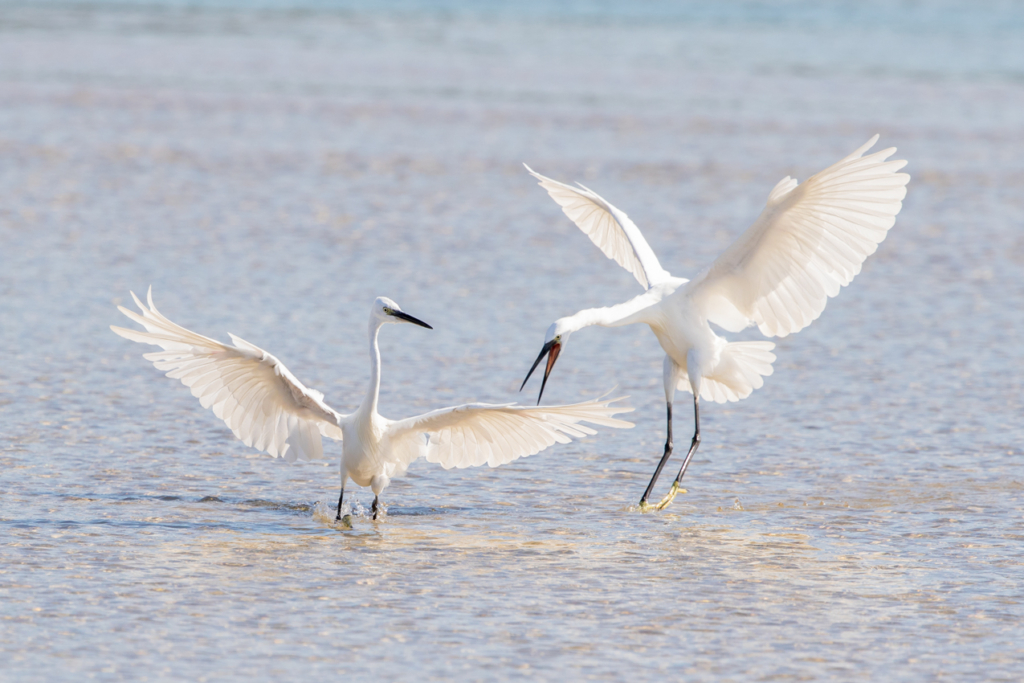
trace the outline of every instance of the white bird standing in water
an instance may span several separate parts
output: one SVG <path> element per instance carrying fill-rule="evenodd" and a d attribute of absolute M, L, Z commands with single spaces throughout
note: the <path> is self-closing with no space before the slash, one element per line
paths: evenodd
<path fill-rule="evenodd" d="M 348 479 L 375 492 L 372 513 L 377 519 L 380 494 L 393 477 L 402 475 L 413 461 L 421 456 L 447 469 L 486 465 L 496 467 L 540 451 L 554 444 L 597 433 L 580 422 L 610 427 L 631 428 L 634 424 L 612 417 L 633 408 L 610 405 L 620 399 L 598 399 L 571 405 L 541 408 L 477 403 L 445 408 L 399 421 L 386 419 L 377 412 L 381 373 L 378 333 L 383 324 L 405 322 L 432 329 L 429 325 L 403 312 L 395 302 L 383 296 L 375 300 L 369 318 L 370 385 L 366 396 L 354 414 L 342 415 L 325 404 L 322 393 L 305 387 L 275 356 L 231 334 L 234 345 L 223 344 L 180 327 L 159 313 L 153 303 L 150 287 L 147 307 L 132 293 L 142 315 L 120 306 L 118 310 L 145 328 L 145 332 L 111 326 L 113 332 L 132 341 L 160 346 L 163 351 L 144 354 L 156 367 L 189 387 L 205 408 L 211 408 L 245 444 L 289 461 L 323 459 L 321 435 L 343 442 L 341 485 L 336 519 L 340 521 L 345 485 Z"/>
<path fill-rule="evenodd" d="M 587 188 L 566 185 L 527 170 L 604 254 L 632 273 L 646 292 L 624 303 L 605 308 L 587 309 L 556 321 L 547 330 L 546 341 L 523 386 L 545 355 L 549 355 L 537 404 L 562 347 L 573 332 L 592 325 L 617 326 L 643 322 L 651 328 L 666 354 L 663 374 L 667 411 L 667 437 L 664 453 L 640 502 L 641 510 L 665 508 L 680 489 L 680 482 L 700 442 L 699 399 L 721 403 L 745 398 L 772 373 L 773 342 L 728 342 L 714 332 L 709 322 L 734 333 L 756 324 L 763 335 L 782 337 L 803 329 L 820 315 L 828 301 L 860 271 L 862 263 L 885 237 L 901 208 L 910 176 L 897 172 L 908 163 L 903 160 L 886 161 L 897 149 L 891 148 L 863 156 L 878 140 L 877 134 L 862 147 L 801 184 L 787 176 L 769 193 L 766 207 L 750 228 L 692 281 L 671 276 L 661 265 L 635 224 L 624 213 Z M 647 503 L 654 486 L 672 451 L 672 404 L 677 388 L 693 393 L 695 429 L 689 450 L 669 493 L 654 507 Z"/>

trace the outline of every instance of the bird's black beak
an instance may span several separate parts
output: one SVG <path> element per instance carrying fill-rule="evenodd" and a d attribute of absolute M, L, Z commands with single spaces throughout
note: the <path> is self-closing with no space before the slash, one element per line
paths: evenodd
<path fill-rule="evenodd" d="M 430 325 L 420 320 L 401 311 L 396 310 L 391 313 L 392 316 L 407 322 L 415 324 L 429 329 L 433 329 Z"/>
<path fill-rule="evenodd" d="M 537 403 L 539 405 L 548 378 L 554 366 L 561 349 L 561 344 L 555 340 L 551 340 L 544 345 L 539 355 L 528 373 L 521 386 L 520 391 L 524 388 L 526 383 L 545 355 L 549 355 Z"/>

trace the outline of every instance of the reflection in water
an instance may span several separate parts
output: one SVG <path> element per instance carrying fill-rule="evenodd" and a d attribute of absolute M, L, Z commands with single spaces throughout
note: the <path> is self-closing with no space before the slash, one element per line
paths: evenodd
<path fill-rule="evenodd" d="M 0 521 L 1 649 L 10 680 L 228 680 L 351 675 L 384 680 L 649 678 L 715 680 L 1019 680 L 1023 658 L 1019 581 L 1024 531 L 1020 458 L 1022 287 L 1021 59 L 1018 10 L 864 2 L 858 8 L 651 3 L 638 10 L 522 4 L 499 11 L 421 2 L 392 9 L 282 11 L 222 3 L 220 11 L 97 3 L 3 5 L 0 36 L 0 128 Z M 512 401 L 549 320 L 635 291 L 537 189 L 520 164 L 585 183 L 628 210 L 669 269 L 691 277 L 757 215 L 770 188 L 786 173 L 803 178 L 875 132 L 899 147 L 913 181 L 899 223 L 856 280 L 805 333 L 778 341 L 776 372 L 750 399 L 709 412 L 701 427 L 710 437 L 689 470 L 686 493 L 661 515 L 631 512 L 662 451 L 661 350 L 646 329 L 575 334 L 550 402 L 579 401 L 615 383 L 631 397 L 637 429 L 586 440 L 494 470 L 445 471 L 420 463 L 386 491 L 387 516 L 373 523 L 366 492 L 352 496 L 348 525 L 333 524 L 338 463 L 290 466 L 247 450 L 183 389 L 150 368 L 108 330 L 124 291 L 153 285 L 172 294 L 161 308 L 197 329 L 230 331 L 270 349 L 331 401 L 365 389 L 365 342 L 348 334 L 378 294 L 396 298 L 438 324 L 431 338 L 387 340 L 382 412 L 394 416 L 470 400 Z"/>

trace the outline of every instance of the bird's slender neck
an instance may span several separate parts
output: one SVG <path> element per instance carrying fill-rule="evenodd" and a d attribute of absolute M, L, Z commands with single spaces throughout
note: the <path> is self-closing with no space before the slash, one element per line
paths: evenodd
<path fill-rule="evenodd" d="M 585 309 L 563 319 L 560 326 L 565 332 L 571 332 L 594 325 L 613 327 L 648 321 L 650 309 L 661 297 L 653 297 L 650 290 L 626 302 L 608 307 Z"/>
<path fill-rule="evenodd" d="M 359 409 L 359 413 L 373 413 L 377 412 L 381 375 L 381 361 L 378 343 L 378 334 L 382 323 L 372 318 L 369 327 L 369 352 L 371 367 L 368 391 Z"/>

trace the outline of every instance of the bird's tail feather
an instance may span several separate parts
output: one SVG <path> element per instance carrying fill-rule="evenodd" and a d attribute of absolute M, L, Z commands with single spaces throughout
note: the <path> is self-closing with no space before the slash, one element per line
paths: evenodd
<path fill-rule="evenodd" d="M 754 342 L 729 342 L 723 349 L 718 363 L 710 373 L 701 378 L 700 393 L 702 399 L 720 403 L 735 401 L 745 398 L 754 390 L 763 386 L 763 376 L 771 375 L 773 371 L 772 364 L 777 358 L 771 351 L 775 346 L 773 342 L 756 341 Z M 688 377 L 683 377 L 677 385 L 678 389 L 692 391 Z"/>

